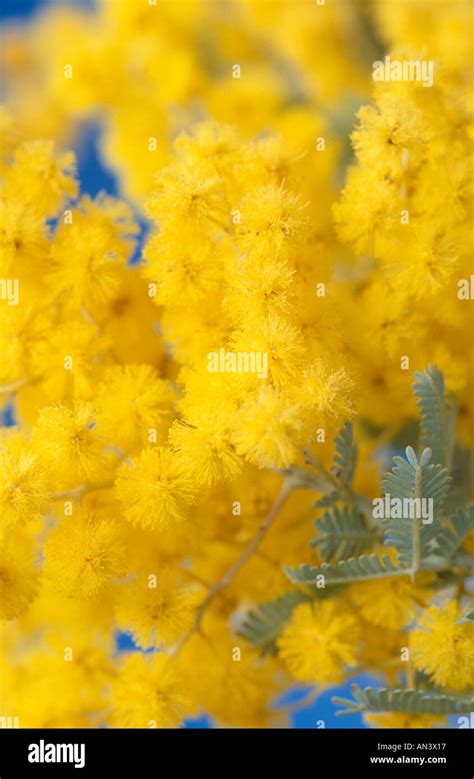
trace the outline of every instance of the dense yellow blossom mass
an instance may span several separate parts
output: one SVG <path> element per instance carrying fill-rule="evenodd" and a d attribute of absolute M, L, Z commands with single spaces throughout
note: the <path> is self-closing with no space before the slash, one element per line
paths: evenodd
<path fill-rule="evenodd" d="M 367 670 L 384 686 L 449 697 L 448 713 L 472 711 L 474 688 L 473 562 L 472 453 L 473 431 L 472 46 L 468 0 L 350 0 L 321 4 L 308 0 L 167 1 L 100 0 L 88 11 L 66 1 L 52 3 L 27 25 L 9 24 L 2 31 L 4 86 L 0 117 L 0 412 L 0 649 L 4 671 L 0 685 L 0 716 L 19 715 L 22 727 L 178 727 L 184 718 L 207 712 L 217 725 L 263 728 L 289 724 L 288 712 L 274 701 L 298 682 L 321 692 Z M 413 448 L 385 482 L 405 497 L 434 496 L 435 524 L 378 525 L 370 509 L 392 457 L 419 440 L 411 381 L 432 364 L 417 395 L 425 450 L 418 460 Z M 99 129 L 99 159 L 117 181 L 117 195 L 84 192 L 74 153 L 91 123 Z M 384 707 L 358 702 L 368 725 L 379 727 L 437 727 L 447 721 L 437 708 Z M 433 84 L 418 79 L 373 81 L 373 62 L 431 62 Z M 116 653 L 116 631 L 129 633 L 137 652 Z M 454 396 L 457 404 L 456 447 L 449 414 Z M 441 387 L 430 417 L 430 394 Z"/>

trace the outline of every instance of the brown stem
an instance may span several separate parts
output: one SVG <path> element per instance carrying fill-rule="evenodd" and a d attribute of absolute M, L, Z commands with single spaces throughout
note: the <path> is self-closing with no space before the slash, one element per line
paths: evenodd
<path fill-rule="evenodd" d="M 219 580 L 212 585 L 209 589 L 207 595 L 200 605 L 198 609 L 194 623 L 190 629 L 182 638 L 175 647 L 175 653 L 179 652 L 184 645 L 195 632 L 199 632 L 203 617 L 209 606 L 216 596 L 230 584 L 236 575 L 249 559 L 258 549 L 260 545 L 279 513 L 291 492 L 298 486 L 300 486 L 298 476 L 295 480 L 289 474 L 283 483 L 279 494 L 266 517 L 260 526 L 256 534 L 249 543 L 241 555 Z"/>
<path fill-rule="evenodd" d="M 260 526 L 256 534 L 247 546 L 242 554 L 220 579 L 211 586 L 206 597 L 199 607 L 196 617 L 196 629 L 199 629 L 204 614 L 210 604 L 216 596 L 219 593 L 229 585 L 239 571 L 256 551 L 279 513 L 283 505 L 294 487 L 293 483 L 289 481 L 285 481 L 282 486 L 279 495 L 271 508 L 267 516 Z"/>
<path fill-rule="evenodd" d="M 8 384 L 0 385 L 0 395 L 6 395 L 11 394 L 15 392 L 19 389 L 27 384 L 29 380 L 25 378 L 19 379 Z"/>

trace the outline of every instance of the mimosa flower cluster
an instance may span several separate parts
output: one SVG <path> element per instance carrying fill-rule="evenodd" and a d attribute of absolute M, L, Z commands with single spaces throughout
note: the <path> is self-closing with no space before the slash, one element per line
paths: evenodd
<path fill-rule="evenodd" d="M 382 561 L 383 531 L 372 523 L 367 508 L 380 493 L 380 478 L 392 455 L 416 439 L 417 407 L 410 391 L 414 373 L 433 363 L 444 375 L 446 398 L 457 397 L 457 445 L 452 458 L 432 460 L 450 471 L 453 507 L 441 518 L 448 533 L 450 518 L 473 499 L 465 452 L 473 443 L 473 385 L 469 355 L 473 297 L 459 292 L 472 285 L 472 74 L 468 4 L 448 1 L 431 13 L 429 0 L 403 0 L 399 3 L 236 0 L 230 3 L 101 0 L 88 12 L 66 1 L 53 3 L 26 27 L 8 25 L 2 32 L 5 64 L 0 194 L 0 411 L 0 598 L 2 673 L 0 716 L 19 716 L 21 727 L 178 727 L 184 718 L 207 712 L 219 726 L 264 727 L 289 724 L 289 714 L 274 701 L 295 684 L 311 685 L 313 695 L 367 670 L 385 685 L 432 686 L 455 701 L 474 692 L 474 635 L 468 583 L 472 570 L 473 534 L 465 531 L 443 579 L 439 558 L 424 563 L 422 551 L 405 575 L 351 580 L 316 597 L 319 584 L 292 590 L 284 568 L 344 561 L 343 553 L 322 551 L 332 533 L 313 520 L 328 506 L 345 528 L 338 545 L 351 537 Z M 117 181 L 117 195 L 84 192 L 74 151 L 91 122 L 100 129 L 99 158 Z M 386 54 L 396 60 L 425 58 L 435 62 L 432 88 L 415 81 L 372 82 L 372 63 Z M 428 727 L 447 723 L 438 712 L 367 708 L 371 726 Z M 267 643 L 249 640 L 245 615 L 271 601 L 281 618 Z M 265 371 L 209 370 L 209 354 L 264 355 Z M 358 444 L 357 471 L 349 477 L 343 439 L 333 466 L 334 440 L 353 426 Z M 127 633 L 135 651 L 117 653 L 116 633 Z M 429 455 L 413 455 L 416 469 L 428 468 Z M 404 559 L 394 547 L 387 555 L 394 568 Z M 15 281 L 18 300 L 2 293 Z"/>

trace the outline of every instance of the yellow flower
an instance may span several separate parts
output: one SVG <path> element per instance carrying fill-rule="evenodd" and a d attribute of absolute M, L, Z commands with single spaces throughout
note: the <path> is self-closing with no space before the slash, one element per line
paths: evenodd
<path fill-rule="evenodd" d="M 429 135 L 423 114 L 415 104 L 405 99 L 397 98 L 390 94 L 382 94 L 377 101 L 377 106 L 363 106 L 356 115 L 360 123 L 351 136 L 356 154 L 360 163 L 373 170 L 379 169 L 383 175 L 393 178 L 401 176 L 409 163 L 411 168 L 421 163 L 427 155 Z"/>
<path fill-rule="evenodd" d="M 129 257 L 133 248 L 133 237 L 137 230 L 131 211 L 125 203 L 101 195 L 94 201 L 85 195 L 72 212 L 72 222 L 62 221 L 52 245 L 52 269 L 50 281 L 56 288 L 68 294 L 69 301 L 78 306 L 82 304 L 88 307 L 97 302 L 105 302 L 113 297 L 119 285 L 118 270 L 118 262 Z"/>
<path fill-rule="evenodd" d="M 79 515 L 75 514 L 62 518 L 56 528 L 49 535 L 45 546 L 46 572 L 53 578 L 60 590 L 70 597 L 87 599 L 97 597 L 110 581 L 123 574 L 124 568 L 124 550 L 117 523 L 110 519 L 80 511 Z"/>
<path fill-rule="evenodd" d="M 41 377 L 41 389 L 45 396 L 44 402 L 59 402 L 72 399 L 89 400 L 94 393 L 94 387 L 98 372 L 98 368 L 110 346 L 106 339 L 101 336 L 96 326 L 86 321 L 81 317 L 67 317 L 52 330 L 47 332 L 35 347 L 31 362 L 34 373 Z"/>
<path fill-rule="evenodd" d="M 58 652 L 51 652 L 51 647 L 38 649 L 29 655 L 26 661 L 24 657 L 15 668 L 14 692 L 8 698 L 9 708 L 20 712 L 20 724 L 26 728 L 64 728 L 98 727 L 104 724 L 104 711 L 106 702 L 104 694 L 104 683 L 106 676 L 113 671 L 111 663 L 107 661 L 102 652 L 95 650 L 90 646 L 86 648 L 69 647 L 72 652 L 71 662 L 65 662 L 64 643 Z"/>
<path fill-rule="evenodd" d="M 183 464 L 177 455 L 162 447 L 144 449 L 131 465 L 124 463 L 117 476 L 115 487 L 116 496 L 122 505 L 125 516 L 134 524 L 159 531 L 180 524 L 186 519 L 190 506 L 195 500 L 196 488 L 187 475 Z"/>
<path fill-rule="evenodd" d="M 340 202 L 334 204 L 333 211 L 337 233 L 341 241 L 353 244 L 356 252 L 360 254 L 366 253 L 379 258 L 392 248 L 395 231 L 400 230 L 400 212 L 403 207 L 400 203 L 397 187 L 389 178 L 382 177 L 378 178 L 373 170 L 362 171 L 357 168 L 349 168 L 347 184 L 341 194 Z"/>
<path fill-rule="evenodd" d="M 143 649 L 175 642 L 190 628 L 199 602 L 205 596 L 194 586 L 180 582 L 179 575 L 172 569 L 159 568 L 156 575 L 141 575 L 135 580 L 121 589 L 116 606 L 116 619 L 121 630 L 130 631 L 136 643 Z"/>
<path fill-rule="evenodd" d="M 168 728 L 177 727 L 187 712 L 189 704 L 184 681 L 180 676 L 172 659 L 162 652 L 147 656 L 133 654 L 124 661 L 117 676 L 112 685 L 113 721 L 116 727 L 139 728 Z"/>
<path fill-rule="evenodd" d="M 244 324 L 234 333 L 232 340 L 232 349 L 238 352 L 260 353 L 268 362 L 268 374 L 275 386 L 280 387 L 290 384 L 295 380 L 301 367 L 304 354 L 304 346 L 300 331 L 293 325 L 285 319 L 279 316 L 269 316 L 268 318 L 254 319 L 248 317 L 244 320 Z"/>
<path fill-rule="evenodd" d="M 156 330 L 157 309 L 149 295 L 145 281 L 138 274 L 137 265 L 131 266 L 119 266 L 117 271 L 118 287 L 113 296 L 105 302 L 97 301 L 91 304 L 90 313 L 99 326 L 105 338 L 112 345 L 114 357 L 118 363 L 147 363 L 157 367 L 161 365 L 165 352 L 164 344 Z"/>
<path fill-rule="evenodd" d="M 412 622 L 415 617 L 417 609 L 423 602 L 422 598 L 427 596 L 419 586 L 415 586 L 409 577 L 395 577 L 383 580 L 363 582 L 351 585 L 349 592 L 351 598 L 360 610 L 361 615 L 369 622 L 380 627 L 396 630 L 405 626 Z"/>
<path fill-rule="evenodd" d="M 292 392 L 292 396 L 309 411 L 308 426 L 312 425 L 313 429 L 331 420 L 336 420 L 339 424 L 353 416 L 352 398 L 354 383 L 348 372 L 345 368 L 338 368 L 334 370 L 322 360 L 320 359 L 308 365 L 304 370 L 301 379 Z"/>
<path fill-rule="evenodd" d="M 295 463 L 300 453 L 300 448 L 304 441 L 306 431 L 302 407 L 291 401 L 289 397 L 268 386 L 263 386 L 261 390 L 248 398 L 242 405 L 234 424 L 235 430 L 233 437 L 237 453 L 244 456 L 249 462 L 262 467 L 273 467 L 286 468 Z"/>
<path fill-rule="evenodd" d="M 53 141 L 47 140 L 34 140 L 22 144 L 15 150 L 12 167 L 8 168 L 5 180 L 7 186 L 14 186 L 16 196 L 25 204 L 35 207 L 43 217 L 51 217 L 55 215 L 65 199 L 75 197 L 77 192 L 77 185 L 74 179 L 75 167 L 75 156 L 71 151 L 59 152 L 55 150 Z"/>
<path fill-rule="evenodd" d="M 5 526 L 16 525 L 22 525 L 32 521 L 42 519 L 45 515 L 50 504 L 49 481 L 44 467 L 41 461 L 34 452 L 26 448 L 25 442 L 7 442 L 5 447 L 0 449 L 0 517 Z"/>
<path fill-rule="evenodd" d="M 5 386 L 17 381 L 26 382 L 30 377 L 37 378 L 38 366 L 36 360 L 36 354 L 47 335 L 51 333 L 52 323 L 51 313 L 36 301 L 34 305 L 25 301 L 22 304 L 11 308 L 0 306 L 0 350 L 3 358 L 0 364 L 0 383 Z"/>
<path fill-rule="evenodd" d="M 158 305 L 170 305 L 179 301 L 181 305 L 192 305 L 204 301 L 211 295 L 216 294 L 221 277 L 221 266 L 212 243 L 205 240 L 197 242 L 185 230 L 178 243 L 159 234 L 153 237 L 146 246 L 144 253 L 147 263 L 143 270 L 143 276 L 157 288 L 151 298 Z"/>
<path fill-rule="evenodd" d="M 25 24 L 2 24 L 5 79 L 0 117 L 4 138 L 0 157 L 0 411 L 6 425 L 13 417 L 23 437 L 0 430 L 0 583 L 5 711 L 20 712 L 22 727 L 178 726 L 183 716 L 208 711 L 217 725 L 266 728 L 281 721 L 269 705 L 293 677 L 319 686 L 340 681 L 356 666 L 398 686 L 411 625 L 413 662 L 437 685 L 458 693 L 473 689 L 472 625 L 460 623 L 454 606 L 425 609 L 433 574 L 361 582 L 296 609 L 277 640 L 280 655 L 263 657 L 233 632 L 248 609 L 292 591 L 282 568 L 308 559 L 315 490 L 296 490 L 277 516 L 272 510 L 283 481 L 292 488 L 309 449 L 323 471 L 331 468 L 333 434 L 357 414 L 358 459 L 354 491 L 368 499 L 377 492 L 382 463 L 411 429 L 417 405 L 409 393 L 413 373 L 431 362 L 443 370 L 447 397 L 457 399 L 459 445 L 471 448 L 474 412 L 470 351 L 472 248 L 472 64 L 468 2 L 421 0 L 328 3 L 249 0 L 223 3 L 98 0 L 89 11 L 57 2 Z M 74 151 L 83 124 L 99 120 L 103 131 L 96 152 L 116 183 L 118 197 L 87 195 L 88 181 L 76 181 Z M 372 26 L 390 59 L 435 67 L 429 90 L 416 78 L 375 82 L 363 38 Z M 130 658 L 122 667 L 114 656 L 116 626 L 127 630 L 151 656 Z M 370 724 L 403 726 L 438 724 L 436 716 L 377 713 L 366 715 Z M 223 372 L 220 351 L 261 357 L 261 371 Z M 200 627 L 181 645 L 208 590 L 217 584 L 218 597 L 209 599 Z M 451 572 L 461 593 L 464 565 Z M 271 528 L 263 539 L 259 528 L 271 511 Z M 473 551 L 473 537 L 467 537 L 462 551 Z"/>
<path fill-rule="evenodd" d="M 163 228 L 167 227 L 168 231 L 181 230 L 181 224 L 204 228 L 212 226 L 222 227 L 226 223 L 227 211 L 222 192 L 222 181 L 209 165 L 205 164 L 197 168 L 185 164 L 175 163 L 175 165 L 165 169 L 157 176 L 155 188 L 147 205 L 148 214 Z"/>
<path fill-rule="evenodd" d="M 145 442 L 151 442 L 150 434 L 156 440 L 163 439 L 167 431 L 171 413 L 171 404 L 174 398 L 174 394 L 169 383 L 160 378 L 155 368 L 150 365 L 116 365 L 106 371 L 97 391 L 98 432 L 126 453 Z"/>
<path fill-rule="evenodd" d="M 271 261 L 266 256 L 262 258 L 250 258 L 239 263 L 229 281 L 228 292 L 224 300 L 224 309 L 232 321 L 238 326 L 248 318 L 255 318 L 256 322 L 259 318 L 273 317 L 287 313 L 292 309 L 292 283 L 295 271 L 283 262 Z"/>
<path fill-rule="evenodd" d="M 345 669 L 356 664 L 360 636 L 358 623 L 355 617 L 344 609 L 343 605 L 330 600 L 319 603 L 309 604 L 300 604 L 294 611 L 290 621 L 277 640 L 279 655 L 291 673 L 298 681 L 317 684 L 335 684 L 343 679 Z"/>
<path fill-rule="evenodd" d="M 434 605 L 427 609 L 419 619 L 419 627 L 412 631 L 410 637 L 410 654 L 415 667 L 429 675 L 435 684 L 447 689 L 459 691 L 468 690 L 474 686 L 474 625 L 470 623 L 458 623 L 463 614 L 458 604 L 453 600 L 440 607 Z"/>
<path fill-rule="evenodd" d="M 219 725 L 259 728 L 268 728 L 281 718 L 269 706 L 270 693 L 281 688 L 274 663 L 266 659 L 262 662 L 251 647 L 245 646 L 230 633 L 226 620 L 217 618 L 213 615 L 206 615 L 202 634 L 195 633 L 183 647 L 180 653 L 180 664 L 185 675 L 186 684 L 197 712 L 204 711 L 209 712 Z M 196 673 L 196 668 L 206 669 L 206 673 Z"/>
<path fill-rule="evenodd" d="M 1 278 L 10 278 L 11 272 L 14 268 L 15 274 L 23 273 L 27 268 L 31 271 L 32 265 L 39 271 L 45 270 L 48 251 L 44 218 L 34 204 L 26 205 L 16 198 L 5 197 L 6 193 L 0 191 L 0 220 L 2 227 L 0 234 L 0 268 Z"/>
<path fill-rule="evenodd" d="M 232 435 L 233 431 L 231 425 L 233 407 L 225 404 L 216 405 L 204 404 L 191 410 L 186 420 L 175 422 L 170 430 L 170 442 L 172 446 L 179 454 L 181 460 L 191 476 L 199 484 L 210 486 L 234 477 L 240 473 L 243 464 L 242 459 L 236 454 L 232 441 Z"/>
<path fill-rule="evenodd" d="M 396 265 L 397 274 L 394 279 L 394 288 L 412 292 L 415 298 L 420 299 L 444 288 L 459 266 L 459 242 L 456 232 L 443 224 L 442 217 L 434 224 L 413 220 L 407 232 L 407 251 L 402 261 Z"/>
<path fill-rule="evenodd" d="M 180 134 L 174 143 L 174 148 L 178 157 L 186 161 L 191 165 L 198 168 L 203 164 L 211 165 L 223 182 L 236 175 L 236 167 L 242 163 L 244 156 L 238 132 L 235 127 L 224 125 L 211 121 L 197 123 L 193 128 L 191 133 L 185 132 Z"/>
<path fill-rule="evenodd" d="M 305 206 L 301 201 L 299 196 L 287 191 L 281 186 L 267 185 L 256 190 L 244 198 L 238 207 L 240 214 L 240 221 L 236 227 L 237 243 L 240 252 L 244 257 L 248 255 L 259 257 L 267 257 L 271 260 L 286 258 L 296 242 L 302 240 L 308 220 L 304 212 Z"/>
<path fill-rule="evenodd" d="M 94 410 L 92 404 L 76 400 L 70 407 L 65 405 L 46 407 L 41 410 L 33 434 L 33 443 L 51 478 L 59 489 L 70 489 L 98 479 L 105 468 L 101 456 L 102 446 L 94 428 Z"/>

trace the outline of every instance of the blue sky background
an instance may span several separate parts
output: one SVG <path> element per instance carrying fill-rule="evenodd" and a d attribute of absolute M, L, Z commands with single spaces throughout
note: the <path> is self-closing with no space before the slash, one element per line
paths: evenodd
<path fill-rule="evenodd" d="M 116 180 L 111 172 L 103 167 L 99 153 L 100 127 L 93 125 L 89 125 L 84 128 L 80 142 L 75 150 L 78 161 L 78 173 L 82 194 L 87 193 L 94 196 L 101 190 L 113 195 L 119 194 Z M 331 702 L 331 696 L 352 697 L 350 693 L 350 685 L 353 680 L 363 687 L 377 683 L 366 674 L 362 674 L 344 685 L 324 692 L 312 705 L 293 714 L 291 718 L 291 725 L 296 728 L 317 728 L 317 722 L 323 720 L 327 728 L 365 728 L 361 715 L 352 715 L 341 717 L 335 715 L 336 708 Z M 0 23 L 12 20 L 26 19 L 34 15 L 37 10 L 48 4 L 47 0 L 2 0 L 0 7 Z M 117 634 L 117 648 L 121 651 L 137 651 L 131 637 L 126 634 Z M 186 721 L 185 727 L 202 728 L 212 727 L 212 722 L 207 716 Z M 301 688 L 290 691 L 285 697 L 286 701 L 293 702 L 308 692 L 308 688 Z M 59 4 L 75 4 L 86 8 L 94 4 L 89 0 L 59 0 Z M 1 421 L 5 424 L 13 424 L 13 413 L 7 413 Z M 143 223 L 143 232 L 147 229 Z"/>

